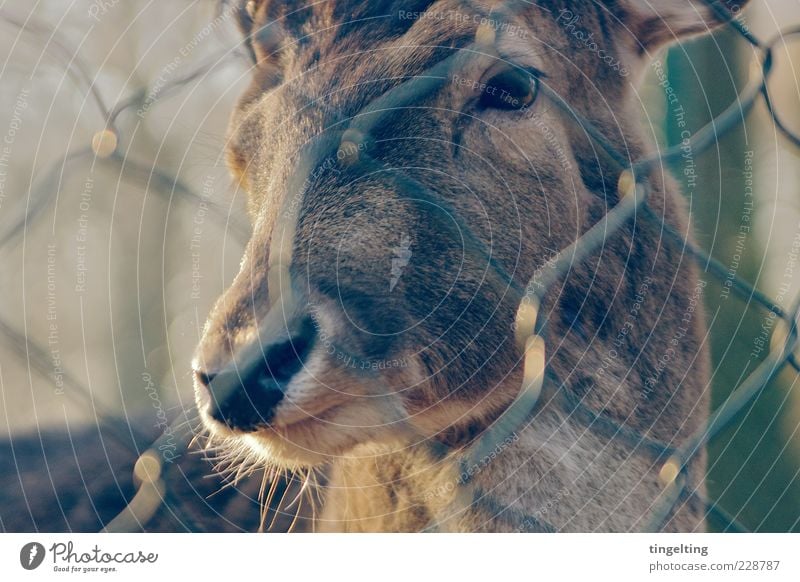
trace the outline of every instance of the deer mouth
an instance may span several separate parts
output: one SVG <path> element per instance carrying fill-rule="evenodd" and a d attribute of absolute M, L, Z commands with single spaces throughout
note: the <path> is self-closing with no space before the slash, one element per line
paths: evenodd
<path fill-rule="evenodd" d="M 357 446 L 373 440 L 380 435 L 385 438 L 387 423 L 379 422 L 365 426 L 346 423 L 353 418 L 379 418 L 377 411 L 371 411 L 345 403 L 328 408 L 314 415 L 277 420 L 254 431 L 246 432 L 230 429 L 212 420 L 211 434 L 220 438 L 219 447 L 241 450 L 242 444 L 266 465 L 292 469 L 322 466 L 346 455 Z"/>
<path fill-rule="evenodd" d="M 281 348 L 283 354 L 292 353 L 283 360 L 289 361 L 302 352 L 302 360 L 288 380 L 265 389 L 280 389 L 280 397 L 268 398 L 258 392 L 265 390 L 263 377 L 249 378 L 255 385 L 239 382 L 232 393 L 230 386 L 215 385 L 216 377 L 204 378 L 196 374 L 196 397 L 202 420 L 214 439 L 237 448 L 243 444 L 265 462 L 287 468 L 316 466 L 330 462 L 362 443 L 401 433 L 408 421 L 399 391 L 388 390 L 380 371 L 371 366 L 368 376 L 357 366 L 343 364 L 342 360 L 325 349 L 325 342 L 318 338 L 307 341 L 309 348 L 303 352 L 303 342 L 295 340 L 293 349 Z M 384 393 L 376 388 L 383 386 Z M 275 354 L 266 349 L 264 353 Z"/>

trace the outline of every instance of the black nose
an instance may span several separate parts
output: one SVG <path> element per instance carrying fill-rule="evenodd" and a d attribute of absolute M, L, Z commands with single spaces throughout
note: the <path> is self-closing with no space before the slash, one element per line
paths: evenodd
<path fill-rule="evenodd" d="M 315 327 L 311 318 L 306 316 L 289 339 L 284 338 L 267 345 L 251 346 L 251 356 L 241 361 L 235 360 L 223 370 L 215 373 L 204 370 L 194 370 L 199 390 L 205 391 L 206 411 L 209 416 L 233 429 L 244 431 L 253 431 L 268 424 L 278 403 L 283 399 L 286 386 L 301 369 L 313 346 L 316 335 Z"/>

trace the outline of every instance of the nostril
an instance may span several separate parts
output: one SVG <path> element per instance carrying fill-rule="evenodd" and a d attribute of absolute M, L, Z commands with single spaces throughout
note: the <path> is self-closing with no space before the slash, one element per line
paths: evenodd
<path fill-rule="evenodd" d="M 212 395 L 210 385 L 217 374 L 208 373 L 203 370 L 196 368 L 193 369 L 195 391 L 195 395 L 198 408 L 202 409 L 206 409 L 212 401 Z"/>
<path fill-rule="evenodd" d="M 199 369 L 194 371 L 197 381 L 204 387 L 208 388 L 216 376 L 216 373 L 208 373 Z"/>

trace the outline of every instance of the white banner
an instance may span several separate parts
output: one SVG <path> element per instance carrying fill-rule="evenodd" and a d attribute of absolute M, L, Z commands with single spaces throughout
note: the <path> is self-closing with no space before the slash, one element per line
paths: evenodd
<path fill-rule="evenodd" d="M 180 582 L 201 582 L 280 579 L 360 582 L 452 580 L 503 580 L 574 579 L 627 581 L 712 580 L 727 579 L 789 581 L 800 581 L 800 536 L 788 534 L 732 534 L 656 535 L 544 534 L 430 535 L 212 534 L 7 534 L 0 536 L 0 569 L 3 581 L 63 580 L 166 581 L 171 577 Z"/>

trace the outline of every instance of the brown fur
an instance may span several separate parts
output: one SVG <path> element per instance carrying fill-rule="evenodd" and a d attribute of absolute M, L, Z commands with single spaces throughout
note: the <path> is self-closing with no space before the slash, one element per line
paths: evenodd
<path fill-rule="evenodd" d="M 384 174 L 361 177 L 343 167 L 319 173 L 307 186 L 294 239 L 293 279 L 314 308 L 318 331 L 369 362 L 404 362 L 365 375 L 343 365 L 340 358 L 318 349 L 280 404 L 270 424 L 250 435 L 235 433 L 206 417 L 210 431 L 228 447 L 254 452 L 267 463 L 290 467 L 331 465 L 321 529 L 375 531 L 629 531 L 643 526 L 657 491 L 658 456 L 609 428 L 614 426 L 675 445 L 701 425 L 707 415 L 708 365 L 697 275 L 685 251 L 662 236 L 660 219 L 686 234 L 688 221 L 676 183 L 661 170 L 652 175 L 650 205 L 658 221 L 639 216 L 550 291 L 541 312 L 548 320 L 549 375 L 543 403 L 530 422 L 473 476 L 473 488 L 455 487 L 458 455 L 511 403 L 521 386 L 522 368 L 512 329 L 519 298 L 488 267 L 484 256 L 464 250 L 461 228 L 444 209 L 449 207 L 491 253 L 493 260 L 521 286 L 549 259 L 597 222 L 616 201 L 618 172 L 575 121 L 542 96 L 528 112 L 477 109 L 474 93 L 448 82 L 441 91 L 389 116 L 372 135 L 371 155 L 419 181 L 447 206 L 416 202 Z M 270 310 L 267 283 L 269 245 L 286 197 L 301 147 L 330 127 L 342 129 L 366 104 L 472 42 L 477 28 L 473 19 L 431 18 L 431 14 L 492 14 L 488 2 L 325 2 L 304 9 L 301 2 L 256 2 L 253 22 L 243 7 L 240 14 L 256 64 L 253 84 L 232 118 L 230 146 L 232 168 L 249 192 L 254 231 L 238 276 L 211 314 L 196 362 L 200 369 L 217 371 L 257 337 L 259 323 Z M 652 53 L 673 37 L 695 34 L 717 23 L 701 2 L 670 0 L 652 8 L 634 1 L 577 2 L 543 1 L 513 17 L 515 34 L 498 33 L 500 53 L 545 72 L 547 87 L 602 130 L 619 150 L 635 161 L 653 150 L 637 122 L 642 113 L 634 91 Z M 682 501 L 664 529 L 694 531 L 703 529 L 702 507 Z M 410 237 L 413 255 L 393 290 L 389 289 L 391 261 L 404 233 Z M 625 66 L 629 77 L 610 67 L 573 32 L 592 32 L 599 49 Z M 480 79 L 496 57 L 478 56 L 465 74 Z M 703 459 L 691 466 L 690 485 L 702 489 Z M 427 11 L 429 18 L 401 19 L 398 11 Z M 575 28 L 566 28 L 563 10 L 581 16 Z"/>

